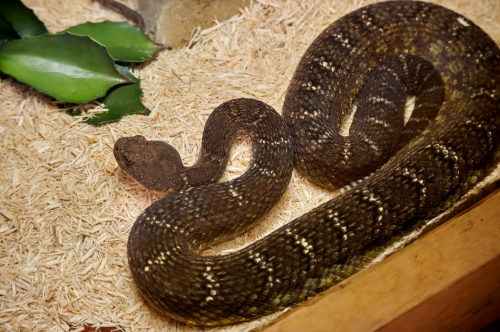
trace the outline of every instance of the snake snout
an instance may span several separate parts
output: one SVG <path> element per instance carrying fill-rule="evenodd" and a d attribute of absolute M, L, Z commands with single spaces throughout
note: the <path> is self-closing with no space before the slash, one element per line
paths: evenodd
<path fill-rule="evenodd" d="M 182 163 L 180 156 L 176 149 L 167 143 L 159 141 L 149 141 L 143 136 L 138 135 L 131 137 L 122 137 L 115 142 L 114 149 L 114 155 L 117 162 L 121 169 L 147 189 L 166 193 L 176 191 L 187 186 L 185 173 L 185 168 Z"/>

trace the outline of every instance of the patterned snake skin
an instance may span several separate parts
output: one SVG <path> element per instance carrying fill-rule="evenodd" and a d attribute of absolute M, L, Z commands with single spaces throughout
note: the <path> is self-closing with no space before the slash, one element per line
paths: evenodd
<path fill-rule="evenodd" d="M 194 325 L 219 325 L 250 320 L 304 301 L 356 272 L 373 257 L 373 250 L 439 214 L 461 198 L 477 182 L 491 171 L 499 156 L 500 126 L 500 50 L 487 34 L 466 18 L 442 7 L 421 2 L 394 1 L 367 6 L 349 14 L 331 25 L 312 43 L 299 64 L 285 98 L 283 117 L 264 103 L 251 99 L 231 100 L 217 107 L 206 122 L 199 160 L 191 167 L 183 166 L 178 152 L 166 143 L 148 141 L 140 136 L 119 139 L 114 146 L 115 157 L 123 170 L 147 188 L 159 191 L 176 191 L 155 202 L 140 215 L 131 230 L 128 245 L 128 256 L 132 274 L 139 288 L 152 305 L 172 318 Z M 242 232 L 267 213 L 287 189 L 293 166 L 317 184 L 327 187 L 343 185 L 372 174 L 344 194 L 316 208 L 242 250 L 224 256 L 203 256 L 199 254 L 207 245 Z M 253 158 L 247 173 L 229 182 L 215 183 L 224 170 L 234 137 L 242 133 L 249 136 L 252 143 Z M 358 107 L 348 136 L 339 135 L 340 123 L 354 104 Z M 415 110 L 405 126 L 403 114 L 406 96 L 416 96 Z"/>

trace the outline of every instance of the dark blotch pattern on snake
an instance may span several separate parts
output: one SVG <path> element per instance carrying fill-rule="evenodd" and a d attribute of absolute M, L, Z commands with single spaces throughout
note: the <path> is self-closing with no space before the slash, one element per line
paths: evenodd
<path fill-rule="evenodd" d="M 367 6 L 347 15 L 331 25 L 313 42 L 300 62 L 286 95 L 282 119 L 271 107 L 252 99 L 233 99 L 216 108 L 205 125 L 200 158 L 192 167 L 184 167 L 177 151 L 165 143 L 148 141 L 140 136 L 119 139 L 115 146 L 115 157 L 124 170 L 147 188 L 161 191 L 178 190 L 155 202 L 140 215 L 131 230 L 128 245 L 128 257 L 133 277 L 145 297 L 156 307 L 169 316 L 190 324 L 217 325 L 250 320 L 304 301 L 356 272 L 370 259 L 371 250 L 447 209 L 490 171 L 499 158 L 499 125 L 500 51 L 486 33 L 469 20 L 440 6 L 419 2 L 400 2 L 396 1 Z M 199 252 L 209 244 L 242 232 L 269 211 L 286 189 L 294 166 L 314 182 L 325 187 L 344 185 L 375 172 L 357 186 L 309 212 L 242 250 L 223 256 L 200 256 Z M 242 133 L 248 135 L 252 143 L 253 159 L 247 172 L 235 180 L 216 184 L 224 169 L 234 137 Z M 348 137 L 338 135 L 341 121 L 355 103 L 358 108 Z M 407 95 L 416 95 L 415 110 L 405 127 L 402 113 Z"/>

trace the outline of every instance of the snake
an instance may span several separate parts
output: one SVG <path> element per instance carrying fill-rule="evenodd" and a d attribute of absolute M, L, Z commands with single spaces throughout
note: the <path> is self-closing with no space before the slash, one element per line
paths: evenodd
<path fill-rule="evenodd" d="M 198 159 L 192 166 L 184 166 L 177 150 L 165 142 L 149 140 L 141 136 L 119 138 L 114 145 L 114 155 L 120 168 L 147 189 L 167 193 L 142 212 L 131 228 L 127 246 L 128 261 L 134 281 L 150 305 L 169 317 L 191 325 L 216 326 L 248 321 L 301 303 L 354 274 L 373 259 L 374 249 L 385 245 L 398 236 L 424 224 L 456 203 L 493 169 L 499 160 L 500 124 L 500 50 L 494 41 L 479 27 L 463 16 L 439 5 L 416 1 L 389 1 L 366 6 L 348 14 L 328 26 L 310 45 L 299 62 L 285 96 L 282 115 L 263 102 L 250 98 L 240 98 L 223 102 L 206 120 Z M 223 255 L 206 256 L 201 254 L 210 244 L 232 237 L 249 229 L 275 205 L 287 188 L 294 168 L 317 185 L 328 188 L 350 185 L 344 192 L 242 249 Z M 236 179 L 218 183 L 227 163 L 232 143 L 240 135 L 250 137 L 252 156 L 248 169 Z M 354 117 L 348 136 L 338 132 L 344 120 L 354 108 Z M 405 101 L 414 95 L 415 103 L 410 119 L 404 119 Z"/>

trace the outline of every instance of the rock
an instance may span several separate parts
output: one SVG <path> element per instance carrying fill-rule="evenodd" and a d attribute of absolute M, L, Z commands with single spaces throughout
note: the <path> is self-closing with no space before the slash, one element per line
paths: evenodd
<path fill-rule="evenodd" d="M 239 9 L 249 5 L 250 0 L 139 0 L 139 9 L 145 21 L 147 30 L 156 41 L 174 48 L 185 46 L 189 41 L 192 33 L 195 28 L 199 26 L 203 29 L 212 26 L 215 18 L 220 21 L 226 20 L 239 13 Z"/>

